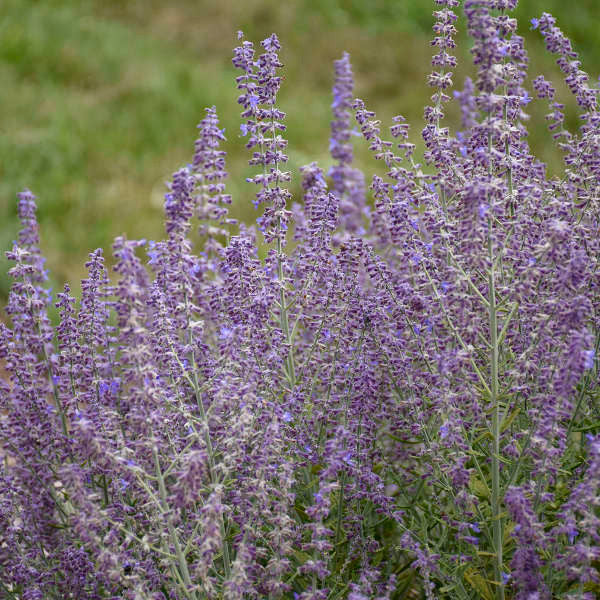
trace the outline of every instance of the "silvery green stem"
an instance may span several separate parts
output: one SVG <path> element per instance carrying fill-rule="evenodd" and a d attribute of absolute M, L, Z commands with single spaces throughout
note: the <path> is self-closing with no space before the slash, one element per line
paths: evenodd
<path fill-rule="evenodd" d="M 498 583 L 496 591 L 497 600 L 504 600 L 504 586 L 502 582 L 503 548 L 503 525 L 501 515 L 500 468 L 500 413 L 498 372 L 499 352 L 497 325 L 497 312 L 495 282 L 495 265 L 491 232 L 491 216 L 489 222 L 488 249 L 490 261 L 490 269 L 488 278 L 489 288 L 489 321 L 490 325 L 491 361 L 490 369 L 491 375 L 490 387 L 492 408 L 492 433 L 493 439 L 492 462 L 492 507 L 493 533 L 495 556 L 495 579 Z"/>
<path fill-rule="evenodd" d="M 281 259 L 281 255 L 282 249 L 279 235 L 276 240 L 278 280 L 280 284 L 280 301 L 281 309 L 280 318 L 281 328 L 289 348 L 288 355 L 286 359 L 286 369 L 291 389 L 295 387 L 296 382 L 294 358 L 292 348 L 292 342 L 289 325 L 289 319 L 287 307 L 287 302 L 285 292 L 283 285 L 283 265 Z M 280 218 L 278 221 L 280 226 Z"/>
<path fill-rule="evenodd" d="M 153 454 L 156 476 L 158 480 L 160 499 L 164 517 L 166 521 L 167 528 L 173 544 L 179 567 L 180 573 L 186 586 L 190 589 L 192 588 L 192 583 L 186 559 L 182 550 L 178 535 L 175 528 L 171 522 L 168 513 L 168 505 L 167 494 L 163 476 L 160 466 L 157 448 L 153 446 Z M 193 599 L 197 597 L 195 593 L 188 594 L 186 589 L 186 597 Z"/>
<path fill-rule="evenodd" d="M 203 423 L 205 444 L 208 450 L 209 472 L 211 481 L 213 484 L 217 483 L 217 478 L 215 466 L 214 453 L 207 416 L 202 399 L 197 373 L 198 373 L 194 352 L 192 350 L 191 355 L 191 359 L 193 367 L 193 386 L 197 404 L 201 417 Z M 229 578 L 231 571 L 231 562 L 229 554 L 229 550 L 225 536 L 225 525 L 223 513 L 221 512 L 219 522 L 221 536 L 223 547 L 223 559 L 225 575 Z M 185 300 L 187 320 L 188 342 L 192 347 L 192 330 L 189 317 L 190 314 L 187 293 L 186 291 L 185 296 Z"/>
<path fill-rule="evenodd" d="M 280 237 L 281 227 L 281 217 L 278 218 L 276 248 L 277 256 L 277 275 L 280 288 L 280 301 L 281 307 L 280 320 L 282 332 L 284 334 L 286 342 L 289 348 L 286 360 L 286 368 L 291 390 L 295 387 L 296 382 L 295 373 L 294 357 L 292 347 L 292 339 L 290 334 L 286 295 L 284 289 L 283 264 L 281 259 L 282 251 L 282 246 Z M 271 115 L 271 132 L 273 143 L 275 143 L 276 135 L 274 117 Z M 275 163 L 275 170 L 278 171 L 278 163 L 276 158 Z M 275 185 L 279 185 L 278 177 Z"/>

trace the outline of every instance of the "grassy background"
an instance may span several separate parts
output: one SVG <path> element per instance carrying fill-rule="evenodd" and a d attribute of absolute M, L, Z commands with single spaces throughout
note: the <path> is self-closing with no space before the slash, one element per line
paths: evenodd
<path fill-rule="evenodd" d="M 355 95 L 362 97 L 387 128 L 393 115 L 404 114 L 412 125 L 413 141 L 419 142 L 423 109 L 431 92 L 425 84 L 432 52 L 430 45 L 433 3 L 427 0 L 288 0 L 282 2 L 257 0 L 2 0 L 0 7 L 0 252 L 0 298 L 6 298 L 9 282 L 4 254 L 17 234 L 16 193 L 27 185 L 38 197 L 42 242 L 55 288 L 68 280 L 77 291 L 88 251 L 102 246 L 108 255 L 114 236 L 162 238 L 162 200 L 165 180 L 192 156 L 196 124 L 204 116 L 204 107 L 215 104 L 228 138 L 229 191 L 234 195 L 233 216 L 249 221 L 256 217 L 251 201 L 256 190 L 243 181 L 250 172 L 243 143 L 239 136 L 239 110 L 231 58 L 238 28 L 256 43 L 275 30 L 282 41 L 285 77 L 278 105 L 287 113 L 290 165 L 293 174 L 303 164 L 317 159 L 325 169 L 329 167 L 328 146 L 333 61 L 346 49 L 351 54 L 356 80 Z M 546 55 L 538 32 L 529 31 L 529 19 L 545 10 L 553 13 L 583 59 L 583 67 L 594 81 L 600 70 L 600 31 L 596 25 L 600 10 L 596 0 L 580 0 L 566 4 L 561 0 L 523 0 L 516 13 L 531 56 L 531 79 L 541 72 L 558 84 L 560 77 L 553 58 Z M 553 171 L 560 167 L 560 158 L 548 141 L 543 119 L 544 103 L 531 103 L 531 145 Z M 464 19 L 459 20 L 457 87 L 461 87 L 464 75 L 471 72 L 468 48 L 464 34 Z M 557 86 L 567 104 L 568 123 L 577 125 L 576 112 L 566 88 Z M 371 174 L 374 166 L 361 144 L 356 160 Z M 449 122 L 456 123 L 457 111 L 450 111 Z M 299 179 L 296 175 L 293 187 L 298 198 Z"/>

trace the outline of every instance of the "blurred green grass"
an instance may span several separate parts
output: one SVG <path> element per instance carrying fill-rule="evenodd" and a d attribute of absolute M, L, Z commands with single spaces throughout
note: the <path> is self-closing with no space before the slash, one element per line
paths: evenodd
<path fill-rule="evenodd" d="M 387 128 L 393 115 L 401 113 L 411 122 L 413 141 L 419 143 L 423 109 L 431 93 L 425 83 L 429 68 L 433 3 L 428 0 L 290 0 L 281 3 L 264 0 L 171 0 L 3 0 L 0 4 L 0 251 L 0 298 L 5 298 L 10 284 L 4 254 L 17 234 L 16 193 L 27 186 L 37 195 L 43 248 L 55 288 L 68 280 L 77 291 L 88 251 L 102 246 L 108 256 L 114 236 L 155 239 L 163 236 L 162 207 L 165 180 L 192 156 L 196 124 L 203 116 L 205 107 L 215 104 L 228 138 L 229 189 L 234 198 L 233 215 L 248 222 L 257 217 L 251 203 L 255 190 L 243 180 L 250 173 L 243 139 L 239 138 L 239 113 L 231 57 L 238 28 L 257 43 L 275 30 L 282 41 L 285 77 L 278 105 L 287 113 L 290 168 L 296 176 L 292 191 L 299 197 L 298 167 L 315 159 L 329 168 L 328 145 L 333 62 L 346 50 L 351 54 L 356 80 L 355 95 L 362 97 Z M 558 84 L 561 78 L 552 58 L 545 53 L 539 34 L 529 30 L 529 19 L 545 10 L 553 13 L 582 56 L 583 67 L 594 80 L 600 70 L 599 10 L 597 0 L 579 0 L 571 6 L 560 0 L 526 0 L 515 12 L 531 58 L 530 78 L 542 73 Z M 539 157 L 553 170 L 560 168 L 560 157 L 549 142 L 543 118 L 544 104 L 531 103 L 530 142 Z M 463 18 L 459 19 L 457 87 L 471 70 Z M 567 123 L 577 126 L 576 109 L 565 87 L 557 84 L 562 99 L 567 103 Z M 375 167 L 363 144 L 357 141 L 357 161 L 370 175 Z M 449 110 L 448 121 L 456 126 L 457 110 Z"/>

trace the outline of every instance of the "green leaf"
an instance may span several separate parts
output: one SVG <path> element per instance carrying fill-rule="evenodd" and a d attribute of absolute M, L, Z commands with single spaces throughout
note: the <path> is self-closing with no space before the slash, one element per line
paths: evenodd
<path fill-rule="evenodd" d="M 470 481 L 470 490 L 478 496 L 488 499 L 491 497 L 491 493 L 487 483 L 486 483 L 477 477 L 473 476 Z"/>
<path fill-rule="evenodd" d="M 486 600 L 493 600 L 493 594 L 489 586 L 487 581 L 481 574 L 477 572 L 472 569 L 469 569 L 465 572 L 464 576 L 466 580 L 477 593 Z"/>
<path fill-rule="evenodd" d="M 506 418 L 505 418 L 501 425 L 500 431 L 503 432 L 510 426 L 516 417 L 520 412 L 520 407 L 518 407 Z"/>

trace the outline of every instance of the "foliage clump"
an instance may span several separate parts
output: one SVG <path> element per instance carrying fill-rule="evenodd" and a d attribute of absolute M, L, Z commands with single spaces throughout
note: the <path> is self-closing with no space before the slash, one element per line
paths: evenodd
<path fill-rule="evenodd" d="M 335 64 L 331 153 L 335 163 L 327 174 L 314 162 L 301 168 L 303 202 L 289 203 L 284 113 L 276 105 L 281 80 L 278 36 L 264 39 L 260 56 L 242 34 L 234 55 L 243 121 L 240 130 L 255 166 L 256 206 L 264 209 L 255 229 L 228 218 L 224 139 L 215 108 L 206 109 L 192 162 L 175 173 L 165 198 L 166 239 L 159 241 L 115 239 L 115 281 L 108 278 L 101 249 L 91 252 L 78 303 L 68 286 L 53 299 L 40 251 L 33 193 L 19 193 L 20 235 L 9 255 L 14 281 L 6 310 L 11 325 L 0 325 L 0 355 L 6 375 L 0 382 L 2 465 L 0 472 L 0 587 L 3 598 L 360 599 L 437 598 L 534 599 L 598 597 L 600 455 L 598 386 L 600 117 L 596 96 L 571 46 L 549 14 L 534 20 L 581 107 L 581 129 L 567 132 L 552 83 L 540 76 L 526 89 L 527 55 L 510 14 L 517 0 L 466 0 L 464 7 L 476 72 L 454 96 L 462 112 L 461 132 L 442 126 L 452 80 L 456 0 L 436 0 L 431 105 L 425 108 L 425 165 L 416 162 L 407 122 L 398 115 L 386 140 L 374 115 L 353 93 L 352 69 L 347 53 Z M 551 179 L 527 146 L 526 108 L 533 96 L 549 103 L 549 130 L 566 157 L 563 177 Z M 372 177 L 368 196 L 364 174 L 353 166 L 352 119 L 388 175 Z M 53 301 L 60 314 L 55 327 L 46 312 Z M 193 223 L 198 225 L 202 251 L 191 243 Z M 261 238 L 268 249 L 260 259 Z"/>

